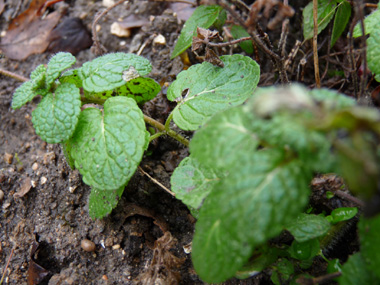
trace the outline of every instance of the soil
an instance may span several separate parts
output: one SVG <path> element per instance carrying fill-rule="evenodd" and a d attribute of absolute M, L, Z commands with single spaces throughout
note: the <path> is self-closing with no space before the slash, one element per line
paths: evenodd
<path fill-rule="evenodd" d="M 92 220 L 88 214 L 89 187 L 83 183 L 78 172 L 70 169 L 65 160 L 60 146 L 46 144 L 36 135 L 31 122 L 31 113 L 38 103 L 38 98 L 17 111 L 11 110 L 12 95 L 19 82 L 11 78 L 1 77 L 0 86 L 0 188 L 5 194 L 0 206 L 0 275 L 9 261 L 3 284 L 27 284 L 28 270 L 35 263 L 47 270 L 39 273 L 43 284 L 130 284 L 149 280 L 146 273 L 156 270 L 159 274 L 155 284 L 203 284 L 193 269 L 190 256 L 184 249 L 190 247 L 195 221 L 186 207 L 138 170 L 129 183 L 118 205 L 109 216 L 100 220 Z M 151 61 L 153 68 L 150 76 L 158 82 L 171 82 L 185 66 L 180 57 L 171 60 L 170 55 L 183 24 L 169 8 L 169 4 L 135 1 L 129 10 L 123 5 L 111 11 L 99 21 L 99 39 L 108 51 L 137 52 Z M 170 175 L 182 159 L 188 155 L 188 150 L 169 137 L 162 137 L 151 144 L 148 155 L 144 156 L 141 167 L 151 176 L 170 189 Z M 66 1 L 67 11 L 66 17 L 80 17 L 89 30 L 96 13 L 104 9 L 101 1 Z M 1 67 L 27 77 L 37 65 L 47 62 L 51 54 L 47 53 L 33 55 L 22 61 L 1 58 Z M 148 26 L 133 30 L 130 38 L 120 38 L 110 33 L 111 24 L 120 18 L 125 18 L 133 12 L 148 20 Z M 166 100 L 164 88 L 157 98 L 143 106 L 144 112 L 163 123 L 174 106 Z M 261 59 L 262 75 L 260 85 L 270 85 L 278 82 L 272 73 L 273 65 L 259 52 Z M 302 39 L 300 28 L 300 10 L 291 21 L 289 37 L 286 48 L 289 53 L 297 38 Z M 225 284 L 268 284 L 270 278 L 264 273 L 244 281 L 230 280 Z M 153 254 L 163 253 L 176 256 L 174 264 L 152 264 Z M 89 48 L 77 54 L 77 66 L 96 57 Z M 0 31 L 6 31 L 10 20 L 9 13 L 4 12 L 0 21 Z M 87 252 L 80 247 L 84 238 L 95 243 L 95 251 Z M 166 45 L 152 44 L 152 37 L 161 33 L 166 38 Z M 7 8 L 15 10 L 20 1 L 8 1 Z M 313 84 L 313 73 L 304 78 L 304 84 Z M 270 33 L 272 39 L 278 38 L 280 28 Z M 345 87 L 346 93 L 352 94 L 352 85 Z M 299 1 L 298 6 L 303 8 L 309 1 Z M 57 3 L 50 9 L 54 10 L 63 3 Z M 312 69 L 311 63 L 305 70 Z M 294 71 L 293 80 L 298 75 Z M 326 87 L 331 83 L 325 80 Z M 167 231 L 170 236 L 164 236 Z"/>

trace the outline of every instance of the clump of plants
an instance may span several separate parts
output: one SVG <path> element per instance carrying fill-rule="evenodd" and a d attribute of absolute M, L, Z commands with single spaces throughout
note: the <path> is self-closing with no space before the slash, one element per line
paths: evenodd
<path fill-rule="evenodd" d="M 317 257 L 323 259 L 328 263 L 329 278 L 338 278 L 341 284 L 360 284 L 364 275 L 368 284 L 380 283 L 380 259 L 378 242 L 380 230 L 380 217 L 376 202 L 379 198 L 379 159 L 380 115 L 377 110 L 357 105 L 354 100 L 336 92 L 325 89 L 310 90 L 296 84 L 284 87 L 256 88 L 260 77 L 260 66 L 249 57 L 237 54 L 218 57 L 212 49 L 212 40 L 218 37 L 218 33 L 207 30 L 211 25 L 221 25 L 226 12 L 219 6 L 199 6 L 188 21 L 174 50 L 173 58 L 192 45 L 193 51 L 205 47 L 207 60 L 180 73 L 167 91 L 167 99 L 178 103 L 163 125 L 142 113 L 139 106 L 155 97 L 160 90 L 160 85 L 147 77 L 152 67 L 147 59 L 133 54 L 118 53 L 104 55 L 75 69 L 69 69 L 75 62 L 75 58 L 69 53 L 59 53 L 52 57 L 47 66 L 40 65 L 31 73 L 30 80 L 16 89 L 11 108 L 18 109 L 39 94 L 43 97 L 31 117 L 37 134 L 48 143 L 59 143 L 63 147 L 67 161 L 82 174 L 84 182 L 91 186 L 89 209 L 90 217 L 101 218 L 111 212 L 138 166 L 151 141 L 162 135 L 169 135 L 190 148 L 190 156 L 184 159 L 175 170 L 171 178 L 172 190 L 188 207 L 197 220 L 192 248 L 192 259 L 196 270 L 202 280 L 212 283 L 222 282 L 232 277 L 247 278 L 263 270 L 270 270 L 272 282 L 276 284 L 317 280 L 306 273 Z M 309 185 L 315 173 L 332 173 L 341 175 L 354 195 L 362 199 L 346 194 L 355 206 L 337 208 L 329 214 L 309 206 L 311 191 Z M 360 251 L 351 256 L 343 266 L 338 259 L 329 260 L 323 253 L 337 232 L 353 219 L 358 219 Z M 346 21 L 342 14 L 348 5 L 348 1 L 333 1 L 327 12 L 329 22 L 337 8 L 336 18 Z M 181 129 L 196 132 L 189 142 L 169 127 L 172 121 Z M 287 233 L 291 235 L 290 242 L 274 242 L 273 239 Z M 341 193 L 339 188 L 321 193 L 330 199 Z M 371 58 L 370 66 L 380 65 L 376 56 Z M 147 132 L 146 123 L 154 127 L 156 132 Z M 371 41 L 377 41 L 377 35 L 373 32 Z M 273 54 L 274 63 L 280 60 Z M 342 33 L 338 30 L 335 37 Z"/>

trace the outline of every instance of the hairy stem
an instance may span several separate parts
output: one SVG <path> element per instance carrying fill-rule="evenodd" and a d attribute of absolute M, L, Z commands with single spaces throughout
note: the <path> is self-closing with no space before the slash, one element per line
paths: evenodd
<path fill-rule="evenodd" d="M 25 77 L 14 73 L 3 69 L 1 67 L 0 69 L 0 74 L 4 75 L 5 76 L 10 77 L 22 82 L 28 81 L 29 79 Z"/>

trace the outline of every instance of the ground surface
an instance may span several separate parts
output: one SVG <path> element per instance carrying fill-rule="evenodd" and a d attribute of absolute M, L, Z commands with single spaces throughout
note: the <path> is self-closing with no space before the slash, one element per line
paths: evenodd
<path fill-rule="evenodd" d="M 0 205 L 0 274 L 2 274 L 9 257 L 13 253 L 6 275 L 5 284 L 26 284 L 34 241 L 39 241 L 39 248 L 33 256 L 34 261 L 49 271 L 43 283 L 56 284 L 128 284 L 138 280 L 139 274 L 149 270 L 153 254 L 154 242 L 163 235 L 162 227 L 166 227 L 174 239 L 165 249 L 183 261 L 172 267 L 162 267 L 159 271 L 162 283 L 203 284 L 198 278 L 192 267 L 190 257 L 182 248 L 191 242 L 194 228 L 194 219 L 184 205 L 167 193 L 139 171 L 132 178 L 117 207 L 111 215 L 101 220 L 93 220 L 89 217 L 87 205 L 90 189 L 82 182 L 79 174 L 68 167 L 59 146 L 46 144 L 35 134 L 31 121 L 31 114 L 39 99 L 16 111 L 10 109 L 13 90 L 21 84 L 13 79 L 0 77 L 0 189 L 6 194 Z M 152 62 L 153 68 L 151 75 L 157 82 L 171 82 L 184 67 L 180 57 L 170 61 L 170 54 L 182 26 L 167 4 L 140 2 L 128 10 L 123 5 L 112 11 L 100 21 L 99 39 L 108 51 L 136 52 L 145 44 L 141 54 Z M 169 138 L 163 137 L 150 146 L 150 156 L 144 157 L 141 166 L 150 175 L 170 188 L 170 175 L 181 160 L 188 154 L 187 149 Z M 135 30 L 130 38 L 119 38 L 110 34 L 110 25 L 117 20 L 133 12 L 148 20 L 148 26 Z M 102 1 L 66 1 L 69 6 L 66 17 L 81 17 L 86 25 L 90 26 L 96 12 L 103 10 Z M 46 53 L 31 56 L 23 62 L 1 58 L 1 67 L 27 77 L 38 64 L 46 63 L 51 54 Z M 165 99 L 165 88 L 158 98 L 144 106 L 144 112 L 154 118 L 163 122 L 173 106 Z M 262 77 L 260 85 L 269 85 L 276 82 L 269 59 L 261 58 Z M 296 17 L 291 23 L 287 48 L 289 52 L 300 33 L 300 17 Z M 247 281 L 231 280 L 230 284 L 266 284 L 267 277 L 263 275 Z M 88 49 L 78 53 L 78 65 L 96 56 Z M 95 252 L 86 252 L 79 246 L 83 239 L 91 240 L 96 246 Z M 150 39 L 153 34 L 162 34 L 166 40 L 166 45 L 153 45 Z M 0 31 L 6 30 L 9 22 L 3 14 L 0 24 Z M 304 82 L 312 85 L 313 78 L 312 73 L 304 78 Z M 28 189 L 28 185 L 33 185 L 25 196 L 18 195 L 21 189 Z M 20 1 L 8 1 L 11 8 L 15 8 Z M 300 1 L 299 6 L 303 7 L 309 1 Z M 278 35 L 278 31 L 273 31 L 273 39 Z M 345 93 L 351 93 L 348 85 Z M 305 69 L 312 70 L 312 64 Z"/>

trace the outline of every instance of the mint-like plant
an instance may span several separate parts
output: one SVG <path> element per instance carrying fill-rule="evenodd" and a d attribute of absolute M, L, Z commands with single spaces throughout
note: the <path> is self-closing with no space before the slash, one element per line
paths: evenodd
<path fill-rule="evenodd" d="M 30 80 L 16 89 L 12 103 L 12 109 L 18 109 L 38 95 L 42 95 L 42 100 L 32 114 L 32 122 L 37 134 L 47 143 L 60 143 L 70 166 L 79 170 L 85 183 L 92 187 L 89 203 L 90 216 L 100 218 L 108 214 L 115 206 L 129 180 L 136 170 L 150 141 L 164 134 L 168 134 L 186 145 L 188 141 L 168 127 L 172 119 L 183 130 L 196 130 L 216 113 L 242 103 L 252 94 L 259 80 L 259 68 L 256 62 L 242 55 L 225 56 L 221 58 L 224 62 L 225 68 L 216 67 L 207 62 L 193 66 L 179 74 L 168 90 L 168 99 L 179 103 L 169 116 L 165 126 L 144 115 L 138 106 L 155 97 L 160 90 L 160 85 L 152 79 L 145 77 L 151 70 L 151 64 L 147 59 L 133 54 L 118 53 L 105 55 L 85 63 L 80 68 L 67 70 L 75 63 L 75 57 L 68 53 L 58 53 L 50 59 L 47 67 L 40 65 L 31 73 Z M 145 122 L 157 128 L 158 132 L 151 135 L 146 129 Z"/>

